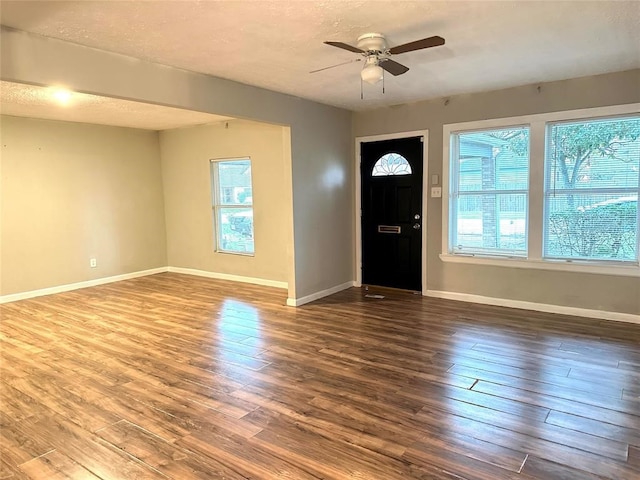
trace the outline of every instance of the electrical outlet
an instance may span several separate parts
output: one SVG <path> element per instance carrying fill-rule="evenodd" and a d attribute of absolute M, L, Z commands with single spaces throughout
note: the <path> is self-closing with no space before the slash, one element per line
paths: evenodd
<path fill-rule="evenodd" d="M 92 268 L 96 268 L 97 266 L 97 260 L 95 258 L 91 258 L 90 261 L 90 267 Z"/>
<path fill-rule="evenodd" d="M 431 197 L 434 198 L 440 198 L 442 195 L 442 188 L 440 187 L 432 187 L 431 190 Z"/>

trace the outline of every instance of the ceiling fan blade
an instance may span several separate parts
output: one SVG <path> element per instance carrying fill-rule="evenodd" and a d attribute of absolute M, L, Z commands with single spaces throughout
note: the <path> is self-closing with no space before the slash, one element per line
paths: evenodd
<path fill-rule="evenodd" d="M 337 64 L 325 67 L 308 72 L 310 73 L 314 73 L 322 71 L 336 67 L 352 63 L 361 61 L 363 59 L 359 58 L 358 58 L 351 60 Z"/>
<path fill-rule="evenodd" d="M 409 68 L 399 63 L 389 59 L 379 62 L 379 66 L 389 73 L 395 76 L 401 75 L 407 72 Z"/>
<path fill-rule="evenodd" d="M 439 36 L 434 36 L 415 41 L 394 47 L 389 49 L 389 53 L 394 54 L 399 54 L 432 47 L 444 45 L 445 43 L 445 39 Z"/>
<path fill-rule="evenodd" d="M 328 45 L 336 47 L 350 51 L 356 53 L 365 53 L 364 51 L 358 48 L 342 42 L 337 42 L 325 41 L 324 43 Z"/>

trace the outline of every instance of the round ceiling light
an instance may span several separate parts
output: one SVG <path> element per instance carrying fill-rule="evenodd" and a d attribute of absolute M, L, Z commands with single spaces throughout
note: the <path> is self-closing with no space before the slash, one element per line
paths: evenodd
<path fill-rule="evenodd" d="M 376 55 L 371 55 L 366 58 L 366 62 L 364 67 L 361 72 L 361 79 L 365 82 L 374 85 L 383 79 L 383 75 L 384 71 L 379 65 L 379 60 Z"/>

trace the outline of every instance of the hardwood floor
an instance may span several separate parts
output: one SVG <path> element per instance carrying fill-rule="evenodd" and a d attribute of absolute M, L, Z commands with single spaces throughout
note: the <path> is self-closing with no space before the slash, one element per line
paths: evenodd
<path fill-rule="evenodd" d="M 319 479 L 640 479 L 640 325 L 593 320 L 425 298 L 405 292 L 381 291 L 385 299 L 367 298 L 365 289 L 351 289 L 297 309 L 284 306 L 285 294 L 280 290 L 168 273 L 1 305 L 0 478 L 23 479 Z"/>

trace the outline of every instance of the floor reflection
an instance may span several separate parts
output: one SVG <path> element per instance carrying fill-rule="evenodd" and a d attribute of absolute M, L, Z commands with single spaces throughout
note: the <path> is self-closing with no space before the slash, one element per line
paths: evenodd
<path fill-rule="evenodd" d="M 250 376 L 250 372 L 261 370 L 270 363 L 259 358 L 264 351 L 265 342 L 263 337 L 262 322 L 260 314 L 257 308 L 245 302 L 233 299 L 224 299 L 215 323 L 215 331 L 211 335 L 213 342 L 209 353 L 215 361 L 216 371 L 240 380 L 245 383 Z M 243 373 L 246 368 L 246 375 Z"/>

